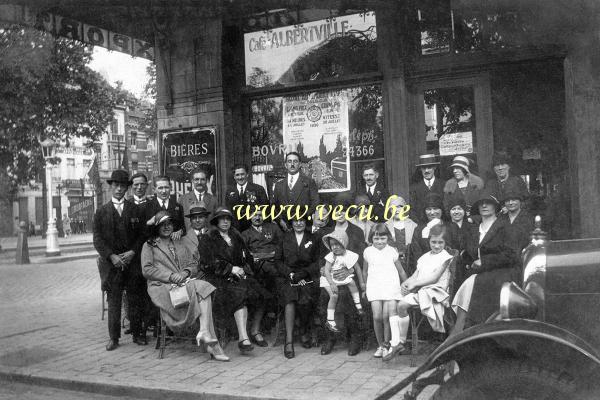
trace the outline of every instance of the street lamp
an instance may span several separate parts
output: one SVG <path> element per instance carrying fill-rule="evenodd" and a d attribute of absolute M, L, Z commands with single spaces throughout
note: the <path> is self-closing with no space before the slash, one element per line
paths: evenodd
<path fill-rule="evenodd" d="M 40 141 L 43 156 L 46 162 L 45 168 L 47 188 L 47 200 L 48 220 L 46 238 L 46 250 L 45 254 L 47 257 L 60 255 L 60 250 L 58 240 L 58 231 L 56 225 L 56 221 L 53 215 L 52 196 L 52 178 L 51 174 L 50 161 L 53 155 L 55 142 L 48 138 L 43 141 Z"/>

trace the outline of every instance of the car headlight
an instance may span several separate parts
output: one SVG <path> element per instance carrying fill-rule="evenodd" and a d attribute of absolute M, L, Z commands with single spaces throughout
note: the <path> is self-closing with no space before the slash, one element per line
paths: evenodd
<path fill-rule="evenodd" d="M 500 315 L 502 319 L 524 318 L 531 319 L 535 318 L 538 308 L 534 299 L 526 292 L 520 288 L 513 282 L 505 282 L 502 286 L 500 294 Z"/>

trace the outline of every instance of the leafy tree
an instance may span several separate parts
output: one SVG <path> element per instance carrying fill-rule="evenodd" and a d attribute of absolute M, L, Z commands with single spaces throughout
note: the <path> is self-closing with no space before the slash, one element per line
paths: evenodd
<path fill-rule="evenodd" d="M 158 129 L 157 118 L 156 100 L 157 98 L 157 85 L 156 80 L 157 76 L 156 65 L 153 62 L 146 67 L 146 71 L 149 78 L 144 87 L 144 92 L 145 100 L 142 105 L 144 112 L 144 119 L 142 123 L 144 127 L 144 131 L 151 135 L 156 135 Z"/>
<path fill-rule="evenodd" d="M 0 29 L 0 181 L 8 183 L 9 190 L 4 190 L 1 196 L 6 199 L 15 193 L 17 186 L 33 179 L 43 171 L 44 162 L 39 141 L 48 138 L 68 147 L 70 139 L 77 136 L 94 140 L 99 138 L 113 118 L 113 110 L 116 100 L 115 92 L 101 76 L 87 67 L 91 57 L 91 47 L 65 38 L 56 38 L 44 32 L 18 26 Z"/>

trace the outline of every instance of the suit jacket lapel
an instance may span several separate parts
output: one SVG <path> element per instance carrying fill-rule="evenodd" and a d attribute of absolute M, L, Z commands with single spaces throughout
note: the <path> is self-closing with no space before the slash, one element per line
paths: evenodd
<path fill-rule="evenodd" d="M 500 220 L 498 218 L 490 227 L 489 229 L 484 236 L 479 246 L 480 247 L 482 246 L 491 240 L 496 234 L 499 228 L 500 224 Z"/>

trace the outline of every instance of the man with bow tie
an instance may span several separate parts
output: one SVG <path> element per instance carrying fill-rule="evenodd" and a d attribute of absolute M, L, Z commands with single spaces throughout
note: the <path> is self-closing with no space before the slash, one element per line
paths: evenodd
<path fill-rule="evenodd" d="M 143 242 L 140 213 L 135 205 L 125 200 L 125 195 L 131 183 L 128 172 L 123 170 L 112 171 L 111 177 L 107 182 L 112 190 L 112 199 L 107 203 L 98 209 L 94 217 L 93 244 L 99 254 L 98 266 L 101 278 L 102 289 L 107 291 L 108 309 L 108 324 L 110 340 L 106 347 L 107 352 L 118 348 L 120 338 L 122 297 L 123 290 L 127 290 L 128 300 L 130 305 L 129 316 L 134 343 L 142 345 L 147 343 L 145 333 L 142 326 L 143 293 L 146 289 L 145 284 L 140 285 L 141 268 L 140 263 L 140 253 Z"/>
<path fill-rule="evenodd" d="M 226 191 L 225 200 L 227 208 L 232 211 L 236 219 L 234 219 L 234 226 L 241 232 L 247 230 L 251 225 L 251 221 L 246 218 L 238 220 L 235 206 L 251 207 L 253 211 L 256 205 L 268 205 L 269 203 L 265 189 L 261 186 L 248 181 L 248 167 L 243 164 L 236 164 L 233 168 L 233 177 L 236 183 L 235 186 L 228 187 Z"/>
<path fill-rule="evenodd" d="M 155 215 L 158 211 L 163 210 L 168 211 L 172 218 L 174 227 L 171 236 L 173 240 L 179 240 L 184 234 L 184 208 L 175 200 L 175 196 L 171 196 L 171 185 L 170 178 L 165 175 L 160 175 L 153 178 L 155 195 L 154 198 L 146 202 L 143 208 L 144 210 L 144 221 L 147 221 Z M 146 238 L 150 237 L 149 227 L 146 227 L 145 234 Z"/>
<path fill-rule="evenodd" d="M 303 213 L 307 207 L 307 212 L 302 218 L 310 216 L 314 211 L 319 203 L 319 195 L 316 183 L 313 179 L 301 173 L 301 162 L 299 153 L 295 152 L 291 152 L 286 155 L 285 162 L 285 166 L 287 170 L 286 178 L 279 181 L 275 184 L 272 196 L 272 203 L 279 211 L 279 207 L 288 206 L 300 207 L 299 212 Z M 279 218 L 279 226 L 286 232 L 290 229 L 286 218 Z"/>
<path fill-rule="evenodd" d="M 208 192 L 208 186 L 207 186 L 209 175 L 204 169 L 198 168 L 190 172 L 190 180 L 192 184 L 192 191 L 184 194 L 179 198 L 179 202 L 183 208 L 183 214 L 188 214 L 192 207 L 203 207 L 210 213 L 209 217 L 214 213 L 217 207 L 217 200 L 215 196 Z M 190 220 L 185 220 L 185 225 L 186 231 L 191 228 L 191 224 Z"/>
<path fill-rule="evenodd" d="M 389 195 L 388 191 L 383 184 L 378 182 L 379 172 L 377 168 L 372 164 L 366 164 L 363 168 L 362 178 L 363 176 L 364 185 L 359 186 L 356 192 L 356 196 L 365 195 L 370 200 L 368 205 L 372 206 L 372 215 L 378 219 L 370 222 L 383 222 L 384 208 Z"/>
<path fill-rule="evenodd" d="M 425 215 L 423 205 L 427 196 L 434 192 L 442 198 L 444 197 L 443 189 L 445 183 L 437 177 L 435 173 L 437 168 L 440 164 L 439 159 L 436 155 L 432 154 L 419 155 L 419 161 L 416 165 L 419 170 L 419 177 L 416 182 L 411 185 L 410 196 L 410 204 L 411 210 L 410 217 L 416 222 L 427 223 L 428 221 Z"/>

